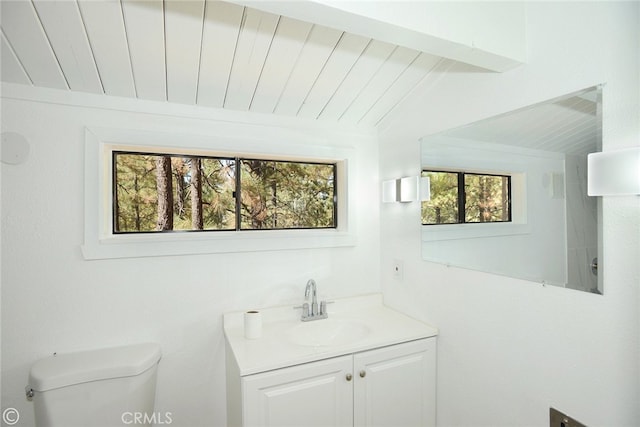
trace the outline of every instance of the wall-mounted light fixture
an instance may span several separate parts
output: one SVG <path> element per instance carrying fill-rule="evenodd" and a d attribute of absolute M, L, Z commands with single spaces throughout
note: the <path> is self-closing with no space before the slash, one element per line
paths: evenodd
<path fill-rule="evenodd" d="M 640 147 L 604 152 L 592 153 L 588 155 L 588 196 L 594 196 L 625 195 L 640 195 Z"/>
<path fill-rule="evenodd" d="M 383 181 L 382 186 L 382 199 L 383 203 L 392 203 L 397 201 L 397 179 L 387 180 Z"/>
<path fill-rule="evenodd" d="M 425 176 L 420 178 L 420 200 L 423 201 L 428 201 L 431 199 L 430 182 L 430 178 L 427 176 Z"/>
<path fill-rule="evenodd" d="M 382 199 L 383 203 L 401 202 L 403 203 L 430 199 L 430 182 L 428 177 L 421 178 L 415 177 L 406 177 L 390 180 L 383 181 L 382 186 Z"/>

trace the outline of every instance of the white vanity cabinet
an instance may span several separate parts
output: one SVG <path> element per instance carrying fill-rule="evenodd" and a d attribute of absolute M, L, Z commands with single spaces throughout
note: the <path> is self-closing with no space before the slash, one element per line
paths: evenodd
<path fill-rule="evenodd" d="M 353 380 L 347 381 L 347 375 L 352 375 L 352 355 L 339 357 L 242 377 L 242 426 L 295 426 L 299 427 L 310 426 L 353 426 Z"/>
<path fill-rule="evenodd" d="M 234 409 L 242 414 L 229 414 L 230 426 L 234 421 L 244 426 L 325 426 L 387 426 L 402 427 L 435 426 L 436 354 L 436 338 L 427 338 L 374 349 L 251 375 L 239 377 L 241 406 Z"/>
<path fill-rule="evenodd" d="M 354 354 L 354 426 L 394 426 L 399 427 L 436 426 L 436 337 L 420 340 Z"/>
<path fill-rule="evenodd" d="M 261 309 L 262 333 L 257 337 L 246 338 L 244 321 L 245 312 L 225 313 L 223 321 L 226 354 L 227 426 L 249 427 L 264 426 L 276 427 L 287 426 L 303 427 L 310 426 L 371 426 L 418 427 L 435 425 L 436 381 L 436 341 L 438 332 L 436 328 L 385 306 L 380 293 L 333 300 L 326 319 L 301 321 L 299 310 L 288 306 Z"/>

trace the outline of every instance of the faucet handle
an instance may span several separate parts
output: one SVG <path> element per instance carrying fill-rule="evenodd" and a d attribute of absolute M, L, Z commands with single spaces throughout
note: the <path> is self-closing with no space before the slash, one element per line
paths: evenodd
<path fill-rule="evenodd" d="M 326 308 L 327 304 L 331 304 L 335 302 L 333 301 L 321 301 L 320 305 L 320 309 L 319 314 L 322 315 L 327 314 Z"/>
<path fill-rule="evenodd" d="M 308 317 L 310 314 L 309 308 L 309 304 L 306 302 L 300 306 L 295 306 L 292 308 L 297 309 L 302 309 L 302 318 Z"/>

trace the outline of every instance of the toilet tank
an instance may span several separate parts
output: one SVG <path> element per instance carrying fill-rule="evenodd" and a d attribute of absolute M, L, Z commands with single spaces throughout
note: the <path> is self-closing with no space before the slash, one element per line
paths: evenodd
<path fill-rule="evenodd" d="M 56 355 L 37 361 L 31 368 L 28 387 L 34 403 L 36 426 L 61 427 L 98 427 L 132 425 L 149 425 L 155 421 L 154 412 L 157 366 L 161 356 L 160 345 L 152 343 L 146 343 L 127 346 Z"/>

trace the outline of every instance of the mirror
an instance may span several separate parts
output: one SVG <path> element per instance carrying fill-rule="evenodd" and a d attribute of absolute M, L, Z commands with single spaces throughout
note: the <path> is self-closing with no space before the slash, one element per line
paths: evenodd
<path fill-rule="evenodd" d="M 421 138 L 421 161 L 423 176 L 430 176 L 431 201 L 422 201 L 422 256 L 424 260 L 594 293 L 603 294 L 602 268 L 598 269 L 598 261 L 601 257 L 601 198 L 587 196 L 587 154 L 601 150 L 601 85 L 498 116 Z M 491 194 L 491 182 L 482 185 L 484 175 L 494 181 L 496 190 Z M 448 208 L 457 211 L 450 215 L 443 214 Z"/>

